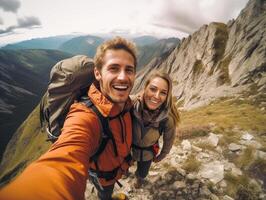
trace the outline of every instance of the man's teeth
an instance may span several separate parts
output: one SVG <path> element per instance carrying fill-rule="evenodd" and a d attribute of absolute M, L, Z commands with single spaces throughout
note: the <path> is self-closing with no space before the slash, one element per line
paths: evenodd
<path fill-rule="evenodd" d="M 117 85 L 112 87 L 116 88 L 114 89 L 119 89 L 124 90 L 128 88 L 128 86 Z"/>

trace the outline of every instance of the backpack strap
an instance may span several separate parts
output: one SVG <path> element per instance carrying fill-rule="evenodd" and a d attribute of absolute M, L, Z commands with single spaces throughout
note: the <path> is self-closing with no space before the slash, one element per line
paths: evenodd
<path fill-rule="evenodd" d="M 86 96 L 81 98 L 81 102 L 87 106 L 87 107 L 92 109 L 97 116 L 100 121 L 102 128 L 102 133 L 101 131 L 102 137 L 102 139 L 100 144 L 97 150 L 94 154 L 94 155 L 89 159 L 95 163 L 97 169 L 98 169 L 98 165 L 97 162 L 100 155 L 104 150 L 109 140 L 111 140 L 113 145 L 114 149 L 115 156 L 118 156 L 118 153 L 116 143 L 111 130 L 109 126 L 109 119 L 108 117 L 104 117 L 93 103 L 90 99 L 90 98 Z"/>
<path fill-rule="evenodd" d="M 159 130 L 158 128 L 160 136 L 163 134 L 166 128 L 166 123 L 167 125 L 168 118 L 166 118 L 162 120 L 159 122 Z"/>

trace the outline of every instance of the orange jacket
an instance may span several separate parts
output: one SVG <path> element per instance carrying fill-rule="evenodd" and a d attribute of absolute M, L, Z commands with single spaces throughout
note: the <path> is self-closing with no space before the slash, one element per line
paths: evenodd
<path fill-rule="evenodd" d="M 77 200 L 84 199 L 84 193 L 86 186 L 88 171 L 89 167 L 95 167 L 90 163 L 89 159 L 97 149 L 99 144 L 101 127 L 98 118 L 94 112 L 81 103 L 74 103 L 71 107 L 66 119 L 62 132 L 59 138 L 46 153 L 30 165 L 12 182 L 4 188 L 0 190 L 0 200 L 17 200 L 24 199 L 31 200 L 58 199 Z M 105 149 L 99 158 L 99 169 L 106 171 L 111 170 L 121 165 L 125 166 L 123 158 L 129 154 L 132 141 L 132 127 L 130 113 L 126 114 L 110 121 L 110 127 L 114 136 L 119 156 L 115 157 L 112 143 L 109 141 Z M 105 116 L 115 116 L 119 114 L 118 108 L 109 101 L 92 85 L 88 93 L 89 96 L 100 112 Z M 101 180 L 102 185 L 109 185 L 115 182 L 115 180 L 108 181 Z M 119 170 L 116 179 L 120 178 L 123 170 Z M 130 107 L 130 102 L 127 102 L 125 108 Z M 121 140 L 125 137 L 125 141 Z M 122 138 L 122 132 L 124 135 Z"/>

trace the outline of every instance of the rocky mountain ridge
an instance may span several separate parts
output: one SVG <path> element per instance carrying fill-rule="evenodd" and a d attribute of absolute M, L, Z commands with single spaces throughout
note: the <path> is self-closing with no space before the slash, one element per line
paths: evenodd
<path fill-rule="evenodd" d="M 258 90 L 265 93 L 266 73 L 266 5 L 265 1 L 260 0 L 249 1 L 236 20 L 232 20 L 226 24 L 214 22 L 208 25 L 205 25 L 188 37 L 182 40 L 180 44 L 168 55 L 154 60 L 147 65 L 144 70 L 140 72 L 135 89 L 137 91 L 152 69 L 156 69 L 163 70 L 169 73 L 174 81 L 173 86 L 174 94 L 178 101 L 182 103 L 185 109 L 190 109 L 207 104 L 211 101 L 217 98 L 237 94 L 248 90 L 252 86 Z"/>

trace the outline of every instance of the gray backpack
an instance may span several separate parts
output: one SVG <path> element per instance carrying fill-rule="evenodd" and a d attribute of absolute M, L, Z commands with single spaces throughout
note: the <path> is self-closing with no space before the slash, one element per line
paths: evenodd
<path fill-rule="evenodd" d="M 75 100 L 79 100 L 81 96 L 85 95 L 89 87 L 95 79 L 93 69 L 94 71 L 94 64 L 93 60 L 83 55 L 79 55 L 61 61 L 52 67 L 50 75 L 50 79 L 47 90 L 44 96 L 41 101 L 40 106 L 40 119 L 42 129 L 46 126 L 46 130 L 48 134 L 48 140 L 54 142 L 58 137 L 61 133 L 61 128 L 62 128 L 67 114 L 71 105 Z"/>

